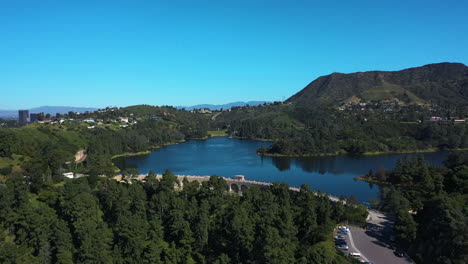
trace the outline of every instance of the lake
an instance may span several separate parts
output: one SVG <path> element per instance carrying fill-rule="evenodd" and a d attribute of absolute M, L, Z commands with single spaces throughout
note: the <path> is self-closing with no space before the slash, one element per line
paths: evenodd
<path fill-rule="evenodd" d="M 350 155 L 319 157 L 263 157 L 256 154 L 256 150 L 263 146 L 269 146 L 271 142 L 223 137 L 215 137 L 204 140 L 193 140 L 160 148 L 147 155 L 115 158 L 114 163 L 121 169 L 133 167 L 146 174 L 152 169 L 157 173 L 162 173 L 169 168 L 174 174 L 189 175 L 217 175 L 229 177 L 239 174 L 245 175 L 246 179 L 269 182 L 279 181 L 298 187 L 303 184 L 308 184 L 311 189 L 318 190 L 337 196 L 344 195 L 348 196 L 353 195 L 361 202 L 366 202 L 371 198 L 378 199 L 379 186 L 360 181 L 353 180 L 355 177 L 364 175 L 371 169 L 375 171 L 382 165 L 386 169 L 392 169 L 400 157 L 424 155 L 425 159 L 439 167 L 447 156 L 449 152 L 440 152 L 430 153 L 378 155 L 372 156 L 354 156 Z"/>

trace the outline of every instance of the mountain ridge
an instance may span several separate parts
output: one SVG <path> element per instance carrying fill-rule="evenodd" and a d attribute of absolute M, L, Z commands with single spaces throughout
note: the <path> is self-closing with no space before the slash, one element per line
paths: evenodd
<path fill-rule="evenodd" d="M 431 104 L 453 104 L 457 106 L 466 105 L 468 102 L 468 67 L 461 63 L 450 63 L 444 62 L 409 68 L 397 71 L 372 71 L 349 73 L 334 73 L 319 77 L 310 83 L 300 91 L 284 101 L 299 104 L 313 104 L 336 105 L 344 102 L 349 98 L 356 97 L 364 101 L 396 100 L 408 103 Z"/>
<path fill-rule="evenodd" d="M 265 103 L 270 103 L 267 101 L 246 101 L 248 102 L 240 101 L 235 101 L 237 102 L 233 102 L 224 104 L 202 104 L 190 106 L 176 106 L 176 108 L 181 109 L 192 110 L 194 109 L 207 108 L 211 110 L 229 109 L 232 107 L 250 105 L 259 105 Z"/>

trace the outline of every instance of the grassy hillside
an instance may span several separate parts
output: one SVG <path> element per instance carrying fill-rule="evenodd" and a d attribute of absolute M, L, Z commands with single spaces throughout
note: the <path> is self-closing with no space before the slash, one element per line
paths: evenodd
<path fill-rule="evenodd" d="M 398 102 L 424 104 L 448 105 L 457 106 L 466 106 L 468 103 L 468 67 L 459 63 L 439 63 L 397 71 L 379 71 L 361 72 L 348 74 L 336 73 L 320 77 L 308 85 L 302 90 L 288 99 L 287 102 L 310 105 L 316 104 L 327 105 L 339 104 L 351 98 L 357 99 L 366 102 L 372 101 L 393 100 Z"/>
<path fill-rule="evenodd" d="M 145 151 L 153 147 L 192 138 L 202 138 L 207 137 L 208 123 L 211 118 L 203 115 L 176 109 L 172 107 L 156 107 L 145 105 L 139 105 L 123 108 L 111 108 L 92 113 L 63 115 L 56 119 L 48 120 L 42 123 L 35 123 L 19 128 L 0 128 L 0 178 L 12 173 L 17 174 L 22 173 L 35 178 L 35 182 L 39 185 L 45 182 L 51 182 L 60 180 L 63 172 L 73 171 L 82 173 L 109 174 L 113 171 L 111 157 L 124 153 L 135 153 Z M 78 150 L 86 150 L 88 155 L 85 161 L 79 164 L 73 164 L 74 156 Z"/>

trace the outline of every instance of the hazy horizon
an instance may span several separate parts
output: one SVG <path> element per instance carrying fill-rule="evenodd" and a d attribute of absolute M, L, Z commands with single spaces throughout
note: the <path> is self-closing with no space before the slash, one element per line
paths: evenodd
<path fill-rule="evenodd" d="M 27 107 L 17 107 L 12 109 L 0 108 L 0 111 L 9 111 L 28 110 L 37 108 L 48 107 L 63 107 L 68 108 L 66 107 L 83 108 L 88 108 L 103 109 L 107 107 L 125 107 L 132 106 L 134 105 L 114 106 L 111 105 L 107 106 L 97 107 L 93 107 L 77 105 L 37 105 L 39 106 Z M 258 102 L 267 102 L 269 101 L 261 100 L 248 100 L 250 101 L 243 100 L 239 100 L 241 101 L 237 101 L 222 103 L 198 103 L 191 105 L 171 105 L 163 104 L 159 105 L 147 104 L 139 103 L 141 104 L 134 104 L 137 105 L 143 105 L 162 106 L 166 106 L 179 107 L 177 108 L 184 107 L 192 107 L 202 105 L 225 105 L 234 103 L 238 103 L 243 102 L 241 103 Z"/>

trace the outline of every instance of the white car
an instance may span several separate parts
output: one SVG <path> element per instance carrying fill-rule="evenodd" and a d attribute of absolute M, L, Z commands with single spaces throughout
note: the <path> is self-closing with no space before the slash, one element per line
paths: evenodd
<path fill-rule="evenodd" d="M 356 252 L 351 252 L 349 255 L 353 257 L 361 257 L 361 254 Z"/>

